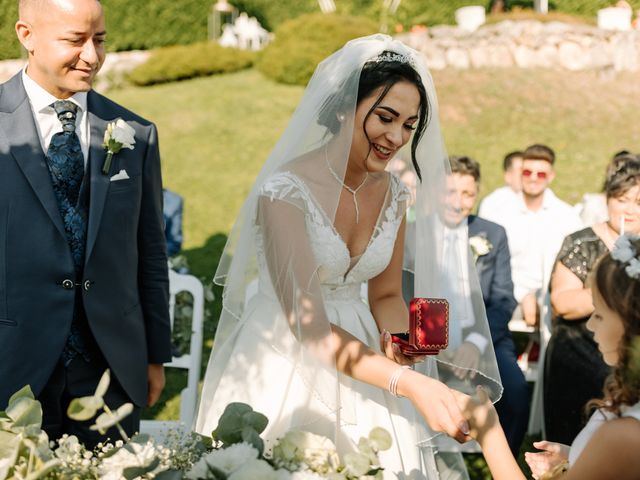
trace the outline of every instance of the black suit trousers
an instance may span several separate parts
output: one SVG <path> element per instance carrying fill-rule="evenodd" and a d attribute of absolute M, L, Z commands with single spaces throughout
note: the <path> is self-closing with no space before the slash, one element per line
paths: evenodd
<path fill-rule="evenodd" d="M 107 431 L 106 436 L 89 428 L 95 423 L 95 419 L 80 422 L 69 419 L 67 415 L 67 410 L 70 403 L 74 398 L 93 395 L 104 371 L 108 368 L 107 362 L 94 341 L 88 340 L 87 345 L 90 357 L 90 361 L 85 360 L 81 355 L 76 356 L 66 368 L 60 360 L 44 388 L 37 398 L 41 403 L 43 411 L 43 428 L 47 433 L 51 441 L 59 438 L 65 433 L 76 436 L 90 451 L 99 443 L 108 439 L 113 442 L 122 438 L 116 426 Z M 105 404 L 113 411 L 131 400 L 113 374 L 111 374 L 111 381 L 107 392 L 104 397 Z M 139 431 L 140 417 L 140 408 L 134 405 L 133 413 L 120 422 L 128 437 Z M 102 413 L 101 409 L 98 414 Z"/>

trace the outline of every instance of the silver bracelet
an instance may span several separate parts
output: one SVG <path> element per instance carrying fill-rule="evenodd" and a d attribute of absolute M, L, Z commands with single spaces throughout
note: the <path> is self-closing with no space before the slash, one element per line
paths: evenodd
<path fill-rule="evenodd" d="M 399 379 L 404 371 L 410 367 L 405 365 L 400 367 L 394 371 L 389 380 L 389 384 L 388 389 L 390 393 L 394 396 L 398 398 L 403 397 L 397 393 L 397 388 Z"/>

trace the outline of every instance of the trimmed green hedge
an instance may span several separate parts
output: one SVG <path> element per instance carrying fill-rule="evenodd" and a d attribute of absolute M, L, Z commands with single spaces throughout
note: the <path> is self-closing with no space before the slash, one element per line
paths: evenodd
<path fill-rule="evenodd" d="M 340 48 L 350 39 L 371 34 L 377 32 L 377 23 L 362 17 L 354 17 L 331 14 L 326 15 L 321 13 L 304 15 L 284 23 L 275 31 L 275 40 L 264 49 L 259 56 L 256 65 L 261 72 L 279 82 L 289 84 L 306 85 L 318 63 L 323 59 Z"/>
<path fill-rule="evenodd" d="M 191 45 L 184 45 L 162 48 L 155 50 L 147 61 L 134 69 L 127 78 L 135 84 L 143 86 L 187 79 L 200 76 L 204 76 L 221 73 L 228 73 L 251 67 L 255 53 L 236 49 L 222 47 L 215 43 L 207 42 L 202 42 Z"/>
<path fill-rule="evenodd" d="M 121 51 L 137 49 L 147 49 L 171 45 L 189 44 L 207 39 L 208 16 L 212 3 L 199 0 L 101 0 L 105 10 L 107 34 L 107 51 Z M 17 0 L 0 0 L 0 59 L 19 58 L 21 54 L 21 48 L 14 31 L 14 26 L 18 17 Z"/>
<path fill-rule="evenodd" d="M 109 51 L 116 51 L 136 49 L 147 49 L 170 45 L 187 44 L 206 40 L 208 19 L 214 0 L 102 0 L 106 11 L 108 36 L 107 47 Z M 387 19 L 389 24 L 401 23 L 406 27 L 420 23 L 428 25 L 454 22 L 454 12 L 459 7 L 478 3 L 488 5 L 490 0 L 403 0 L 394 18 Z M 304 14 L 320 12 L 317 0 L 230 0 L 233 5 L 255 17 L 269 30 L 273 30 L 284 22 Z M 17 0 L 0 0 L 0 59 L 21 57 L 21 49 L 15 35 L 14 26 L 17 16 Z M 594 18 L 598 9 L 612 5 L 613 0 L 550 0 L 550 8 L 561 12 Z M 335 0 L 339 14 L 366 16 L 379 25 L 383 0 Z M 533 8 L 533 0 L 509 0 L 511 7 Z M 640 9 L 640 0 L 628 0 L 634 9 Z"/>
<path fill-rule="evenodd" d="M 22 49 L 18 41 L 15 33 L 14 26 L 18 18 L 18 0 L 0 0 L 0 60 L 5 59 L 20 58 L 22 53 Z"/>
<path fill-rule="evenodd" d="M 389 19 L 389 24 L 402 23 L 406 28 L 416 24 L 434 25 L 439 24 L 453 24 L 455 10 L 463 6 L 483 4 L 488 7 L 491 0 L 402 0 L 394 18 Z M 230 0 L 239 8 L 258 18 L 265 27 L 272 30 L 285 21 L 306 13 L 319 12 L 317 0 Z M 598 10 L 612 5 L 614 0 L 550 0 L 550 9 L 569 14 L 582 16 L 595 17 Z M 366 16 L 379 23 L 381 18 L 382 0 L 336 0 L 337 12 L 343 14 Z M 533 9 L 534 0 L 509 0 L 510 7 L 516 7 Z M 628 0 L 634 9 L 640 9 L 640 0 Z"/>

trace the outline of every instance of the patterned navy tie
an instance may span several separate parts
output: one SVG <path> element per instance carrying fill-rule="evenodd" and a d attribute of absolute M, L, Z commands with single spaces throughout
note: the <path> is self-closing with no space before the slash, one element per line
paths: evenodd
<path fill-rule="evenodd" d="M 77 105 L 70 101 L 62 100 L 56 102 L 52 105 L 62 125 L 63 131 L 53 135 L 47 153 L 47 159 L 53 186 L 64 225 L 69 245 L 77 272 L 81 268 L 84 258 L 84 253 L 86 233 L 86 210 L 79 202 L 80 189 L 84 174 L 84 159 L 79 139 L 76 133 L 76 121 Z"/>
<path fill-rule="evenodd" d="M 75 282 L 79 283 L 82 278 L 87 228 L 88 200 L 87 181 L 83 183 L 84 173 L 84 159 L 79 139 L 76 133 L 76 123 L 77 105 L 71 101 L 61 100 L 52 105 L 62 125 L 62 131 L 53 135 L 46 156 L 53 188 L 64 225 L 67 240 L 72 256 L 75 269 Z M 72 324 L 62 356 L 65 367 L 80 353 L 86 361 L 90 360 L 85 341 L 88 330 L 80 292 L 76 292 L 74 312 Z"/>

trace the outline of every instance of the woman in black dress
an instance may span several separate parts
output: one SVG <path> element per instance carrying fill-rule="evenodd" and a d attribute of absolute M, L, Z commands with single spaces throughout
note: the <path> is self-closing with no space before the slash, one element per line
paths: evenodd
<path fill-rule="evenodd" d="M 566 237 L 557 258 L 550 285 L 551 301 L 554 313 L 554 325 L 545 358 L 544 399 L 544 415 L 547 440 L 570 444 L 586 422 L 584 406 L 590 399 L 599 397 L 609 370 L 595 344 L 592 333 L 584 325 L 593 311 L 590 283 L 590 274 L 598 259 L 613 247 L 614 242 L 621 232 L 640 232 L 640 162 L 637 157 L 630 155 L 616 160 L 609 166 L 605 187 L 609 220 L 581 230 Z"/>

